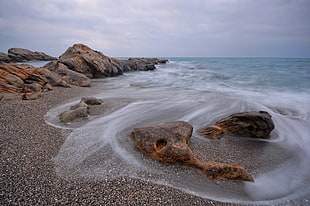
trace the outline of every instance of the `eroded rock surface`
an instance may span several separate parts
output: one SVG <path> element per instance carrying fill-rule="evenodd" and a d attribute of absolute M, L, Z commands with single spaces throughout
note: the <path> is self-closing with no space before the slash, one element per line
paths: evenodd
<path fill-rule="evenodd" d="M 265 111 L 260 111 L 258 112 L 248 112 L 236 113 L 231 115 L 216 122 L 214 125 L 202 128 L 197 132 L 201 135 L 211 139 L 219 139 L 221 134 L 228 133 L 243 136 L 261 138 L 269 138 L 271 132 L 274 128 L 274 124 L 269 113 Z"/>
<path fill-rule="evenodd" d="M 203 162 L 197 159 L 190 147 L 190 139 L 192 135 L 193 127 L 189 123 L 181 121 L 177 121 L 175 122 L 170 122 L 155 126 L 151 126 L 134 128 L 129 137 L 134 143 L 135 148 L 141 151 L 149 157 L 160 161 L 169 164 L 182 165 L 186 165 L 195 169 L 195 170 L 211 179 L 226 179 L 231 180 L 254 181 L 252 177 L 242 166 L 233 164 L 227 164 L 215 162 Z"/>
<path fill-rule="evenodd" d="M 16 64 L 4 63 L 0 63 L 0 101 L 21 100 L 25 99 L 26 100 L 35 99 L 40 96 L 41 92 L 51 90 L 55 86 L 67 86 L 66 82 L 63 81 L 60 76 L 44 68 L 37 68 L 29 65 L 23 64 L 22 65 Z"/>

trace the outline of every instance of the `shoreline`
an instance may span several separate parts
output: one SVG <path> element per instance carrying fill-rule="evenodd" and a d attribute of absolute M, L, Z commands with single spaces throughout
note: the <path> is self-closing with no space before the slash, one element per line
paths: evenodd
<path fill-rule="evenodd" d="M 83 180 L 64 180 L 57 176 L 52 158 L 56 156 L 61 146 L 64 142 L 70 130 L 56 128 L 47 124 L 44 119 L 44 115 L 52 108 L 58 105 L 63 104 L 74 99 L 79 99 L 84 96 L 90 96 L 96 92 L 96 86 L 92 87 L 80 87 L 66 88 L 56 87 L 35 100 L 29 100 L 13 102 L 0 103 L 1 119 L 1 161 L 3 166 L 1 168 L 1 197 L 0 203 L 3 205 L 50 205 L 70 203 L 72 205 L 106 205 L 110 204 L 133 205 L 139 205 L 143 204 L 154 205 L 241 205 L 236 203 L 228 203 L 215 201 L 189 194 L 180 190 L 166 186 L 131 178 L 124 177 L 114 180 L 95 180 L 91 181 Z M 216 148 L 214 141 L 208 149 L 212 149 L 214 154 L 220 154 L 225 147 L 222 143 L 223 148 Z M 204 155 L 198 153 L 204 151 L 200 144 L 193 144 L 193 150 L 199 157 Z M 252 162 L 246 158 L 247 165 L 251 166 Z M 296 200 L 299 205 L 306 204 L 301 201 Z M 225 144 L 230 144 L 226 140 Z"/>

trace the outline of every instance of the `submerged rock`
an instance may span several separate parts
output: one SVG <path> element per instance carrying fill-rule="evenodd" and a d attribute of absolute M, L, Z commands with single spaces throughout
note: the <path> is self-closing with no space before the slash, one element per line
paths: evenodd
<path fill-rule="evenodd" d="M 269 113 L 265 111 L 260 111 L 258 112 L 248 112 L 236 113 L 231 115 L 216 122 L 214 125 L 202 128 L 197 132 L 203 136 L 212 139 L 219 139 L 221 134 L 228 133 L 243 136 L 261 138 L 269 138 L 271 132 L 274 128 L 274 124 Z"/>
<path fill-rule="evenodd" d="M 92 97 L 83 97 L 78 104 L 71 106 L 69 110 L 67 111 L 62 112 L 59 116 L 59 120 L 64 123 L 66 123 L 73 122 L 82 118 L 83 119 L 88 117 L 90 112 L 89 110 L 91 105 L 92 106 L 96 105 L 100 105 L 104 102 L 102 100 Z"/>
<path fill-rule="evenodd" d="M 193 127 L 189 123 L 181 121 L 174 122 L 170 122 L 155 126 L 142 127 L 134 128 L 129 137 L 134 142 L 135 148 L 141 151 L 151 158 L 169 164 L 182 165 L 186 165 L 193 168 L 204 175 L 211 179 L 226 179 L 231 180 L 254 181 L 252 177 L 242 166 L 233 164 L 227 164 L 215 162 L 203 162 L 197 159 L 190 147 L 190 139 L 192 135 Z"/>

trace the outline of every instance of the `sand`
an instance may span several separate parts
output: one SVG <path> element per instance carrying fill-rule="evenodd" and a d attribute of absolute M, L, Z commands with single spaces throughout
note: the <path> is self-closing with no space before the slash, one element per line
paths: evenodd
<path fill-rule="evenodd" d="M 92 88 L 82 88 L 78 87 L 68 88 L 62 88 L 58 87 L 53 90 L 46 93 L 36 100 L 0 103 L 0 127 L 1 131 L 0 146 L 1 153 L 0 198 L 0 205 L 115 205 L 239 205 L 237 204 L 223 203 L 199 197 L 162 185 L 158 185 L 143 181 L 129 178 L 121 178 L 113 181 L 105 180 L 96 181 L 78 180 L 66 180 L 59 178 L 54 170 L 52 158 L 56 156 L 69 131 L 53 127 L 45 123 L 44 116 L 49 109 L 73 99 L 92 94 Z M 245 163 L 248 168 L 252 169 L 257 165 L 251 162 L 251 159 L 246 159 L 240 163 Z M 192 148 L 198 154 L 206 149 L 199 146 Z M 223 148 L 210 147 L 215 154 L 220 153 Z M 227 147 L 224 142 L 221 147 Z M 239 154 L 241 157 L 245 154 Z"/>

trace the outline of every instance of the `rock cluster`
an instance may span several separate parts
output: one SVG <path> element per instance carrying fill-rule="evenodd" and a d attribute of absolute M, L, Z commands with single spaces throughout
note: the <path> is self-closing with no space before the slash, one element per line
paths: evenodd
<path fill-rule="evenodd" d="M 62 86 L 66 87 L 68 86 L 66 82 L 62 80 L 60 76 L 44 68 L 36 68 L 32 66 L 24 64 L 19 65 L 19 64 L 0 63 L 0 101 L 21 100 L 28 100 L 35 99 L 42 94 L 40 92 L 51 90 L 53 86 Z"/>
<path fill-rule="evenodd" d="M 202 128 L 197 132 L 201 135 L 211 139 L 219 139 L 221 134 L 226 133 L 238 135 L 243 136 L 261 138 L 268 138 L 271 132 L 274 128 L 274 124 L 269 113 L 265 111 L 260 111 L 258 112 L 249 112 L 235 113 L 218 121 L 213 125 Z"/>
<path fill-rule="evenodd" d="M 152 70 L 156 69 L 155 64 L 165 63 L 169 60 L 162 60 L 151 58 L 130 58 L 127 60 L 121 60 L 113 58 L 106 56 L 100 52 L 92 49 L 85 45 L 81 44 L 76 44 L 67 49 L 64 54 L 61 55 L 57 61 L 54 61 L 44 66 L 44 67 L 56 72 L 60 72 L 69 70 L 80 73 L 84 75 L 89 78 L 111 77 L 123 74 L 124 72 L 133 71 L 143 71 Z M 59 71 L 59 68 L 62 68 L 62 71 Z"/>
<path fill-rule="evenodd" d="M 57 58 L 50 56 L 42 52 L 34 52 L 26 49 L 18 48 L 12 48 L 8 50 L 8 54 L 7 54 L 0 52 L 0 62 L 7 62 L 5 63 L 12 62 L 22 62 L 35 60 L 48 61 L 52 60 L 56 60 Z"/>
<path fill-rule="evenodd" d="M 61 122 L 66 123 L 73 122 L 79 119 L 87 118 L 89 114 L 89 107 L 92 106 L 96 105 L 100 105 L 104 102 L 102 100 L 94 98 L 95 97 L 83 97 L 79 103 L 73 106 L 67 111 L 65 111 L 59 115 L 59 118 Z"/>
<path fill-rule="evenodd" d="M 203 162 L 198 160 L 190 148 L 190 139 L 192 135 L 193 127 L 189 123 L 180 121 L 170 122 L 155 126 L 142 127 L 134 128 L 129 137 L 133 141 L 136 148 L 144 153 L 149 157 L 153 159 L 159 160 L 167 164 L 184 165 L 191 167 L 211 179 L 225 179 L 229 180 L 254 181 L 252 176 L 242 166 L 233 164 L 227 164 L 215 162 Z"/>

